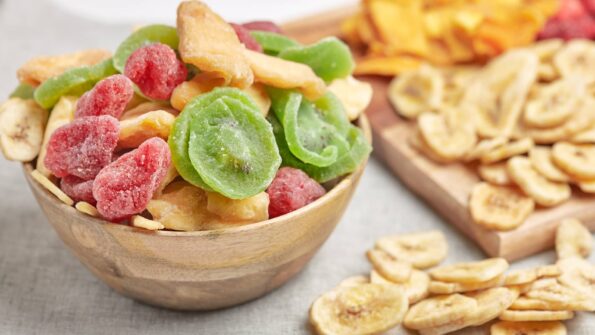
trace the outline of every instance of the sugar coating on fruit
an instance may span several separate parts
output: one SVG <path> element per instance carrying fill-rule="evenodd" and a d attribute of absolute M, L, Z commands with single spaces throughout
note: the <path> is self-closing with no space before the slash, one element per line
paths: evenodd
<path fill-rule="evenodd" d="M 124 220 L 145 210 L 155 191 L 164 179 L 171 164 L 171 154 L 167 143 L 160 138 L 152 138 L 147 140 L 136 149 L 123 155 L 103 169 L 97 176 L 93 185 L 93 194 L 97 202 L 97 209 L 104 218 L 114 221 Z"/>
<path fill-rule="evenodd" d="M 288 167 L 282 167 L 277 173 L 273 181 L 267 190 L 270 199 L 269 208 L 269 217 L 272 218 L 280 216 L 301 208 L 323 196 L 327 192 L 323 187 L 301 170 Z"/>
<path fill-rule="evenodd" d="M 167 45 L 159 43 L 155 43 L 140 48 L 133 52 L 127 60 L 124 72 L 126 76 L 132 80 L 140 89 L 144 95 L 150 98 L 160 100 L 165 100 L 170 98 L 174 88 L 185 80 L 188 72 L 186 66 L 178 59 L 174 50 Z"/>
<path fill-rule="evenodd" d="M 119 133 L 119 121 L 113 117 L 108 115 L 85 117 L 78 119 L 57 129 L 52 135 L 48 143 L 44 163 L 51 173 L 60 178 L 68 176 L 75 176 L 85 180 L 93 179 L 98 174 L 100 170 L 111 162 L 113 152 L 117 145 Z"/>
<path fill-rule="evenodd" d="M 250 34 L 250 30 L 241 25 L 233 23 L 230 23 L 231 27 L 232 26 L 236 33 L 241 43 L 242 43 L 246 46 L 245 47 L 251 50 L 259 52 L 262 52 L 263 50 L 261 46 Z"/>
<path fill-rule="evenodd" d="M 119 119 L 123 113 L 127 105 L 133 97 L 134 93 L 132 82 L 124 75 L 118 74 L 106 78 L 97 83 L 93 89 L 85 93 L 77 102 L 75 114 L 75 118 L 79 118 L 89 116 L 109 115 Z"/>
<path fill-rule="evenodd" d="M 73 176 L 67 176 L 62 178 L 60 183 L 60 187 L 62 191 L 74 200 L 78 202 L 83 201 L 93 205 L 96 203 L 95 199 L 93 195 L 93 180 L 84 180 L 80 178 Z"/>
<path fill-rule="evenodd" d="M 281 34 L 283 33 L 281 29 L 278 25 L 273 22 L 269 21 L 250 21 L 252 22 L 247 22 L 241 25 L 245 28 L 251 31 L 263 31 L 276 33 Z"/>

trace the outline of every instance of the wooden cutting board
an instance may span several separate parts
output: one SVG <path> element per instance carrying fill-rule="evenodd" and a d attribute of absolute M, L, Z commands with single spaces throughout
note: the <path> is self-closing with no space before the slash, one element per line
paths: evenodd
<path fill-rule="evenodd" d="M 467 203 L 472 187 L 480 180 L 472 169 L 462 164 L 438 165 L 427 159 L 407 144 L 414 128 L 413 123 L 400 118 L 394 111 L 387 98 L 387 90 L 390 79 L 379 77 L 363 77 L 359 79 L 369 81 L 374 86 L 374 96 L 371 104 L 366 113 L 373 129 L 374 155 L 385 163 L 411 190 L 422 198 L 448 221 L 474 241 L 490 256 L 501 256 L 511 261 L 531 255 L 552 247 L 554 243 L 555 230 L 561 219 L 569 217 L 577 217 L 587 224 L 591 230 L 595 230 L 595 199 L 574 189 L 572 199 L 563 205 L 550 209 L 537 209 L 522 226 L 515 230 L 507 232 L 498 232 L 487 230 L 473 223 L 467 207 Z M 356 6 L 332 11 L 303 19 L 283 25 L 286 33 L 304 43 L 314 42 L 325 36 L 340 35 L 341 22 L 356 11 Z"/>

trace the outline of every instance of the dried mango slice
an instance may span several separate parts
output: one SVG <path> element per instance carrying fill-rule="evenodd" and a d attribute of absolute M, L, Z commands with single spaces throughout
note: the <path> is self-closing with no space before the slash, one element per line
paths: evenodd
<path fill-rule="evenodd" d="M 92 66 L 108 59 L 111 55 L 110 51 L 99 49 L 90 49 L 77 52 L 54 56 L 45 56 L 33 58 L 21 66 L 17 71 L 17 76 L 20 82 L 25 83 L 34 87 L 38 86 L 50 78 L 58 76 L 70 69 L 87 66 Z"/>
<path fill-rule="evenodd" d="M 563 323 L 556 321 L 536 321 L 532 322 L 508 321 L 501 321 L 492 325 L 490 330 L 492 335 L 516 335 L 520 334 L 531 335 L 567 335 L 566 328 Z"/>
<path fill-rule="evenodd" d="M 527 126 L 533 127 L 544 128 L 559 126 L 568 120 L 572 115 L 579 104 L 581 98 L 586 92 L 586 87 L 583 81 L 578 77 L 570 77 L 555 82 L 540 89 L 537 96 L 528 102 L 525 108 L 524 116 L 523 120 Z"/>
<path fill-rule="evenodd" d="M 328 90 L 334 94 L 339 99 L 343 105 L 348 118 L 351 121 L 355 121 L 361 115 L 371 102 L 373 95 L 373 91 L 372 87 L 369 83 L 358 80 L 351 76 L 346 77 L 348 78 L 334 80 L 328 87 Z"/>
<path fill-rule="evenodd" d="M 534 201 L 520 192 L 516 188 L 491 185 L 487 183 L 479 183 L 473 189 L 471 194 L 469 206 L 474 222 L 489 229 L 504 230 L 510 230 L 515 228 L 522 224 L 525 220 L 534 210 Z"/>
<path fill-rule="evenodd" d="M 534 144 L 533 140 L 529 138 L 526 138 L 515 141 L 506 143 L 491 150 L 482 155 L 480 159 L 483 164 L 490 164 L 494 163 L 519 155 L 529 152 L 533 148 Z"/>
<path fill-rule="evenodd" d="M 393 257 L 389 254 L 381 250 L 373 249 L 367 252 L 368 259 L 379 273 L 386 278 L 394 282 L 403 283 L 410 279 L 412 267 L 409 263 L 401 261 Z"/>
<path fill-rule="evenodd" d="M 257 222 L 264 221 L 268 219 L 269 196 L 266 192 L 262 192 L 254 196 L 245 199 L 237 200 L 231 199 L 214 192 L 207 192 L 207 209 L 208 211 L 217 215 L 222 219 L 228 221 L 244 221 Z"/>
<path fill-rule="evenodd" d="M 425 64 L 414 71 L 405 72 L 392 80 L 388 90 L 388 96 L 390 101 L 397 112 L 402 116 L 406 118 L 415 118 L 424 112 L 433 111 L 437 111 L 441 106 L 443 101 L 444 87 L 444 82 L 443 77 L 438 70 L 429 65 Z"/>
<path fill-rule="evenodd" d="M 47 169 L 44 162 L 49 141 L 54 131 L 62 126 L 71 122 L 74 118 L 74 114 L 76 106 L 77 97 L 63 96 L 54 107 L 51 114 L 49 116 L 46 127 L 41 148 L 38 155 L 36 169 L 42 174 L 47 177 L 50 177 L 52 173 Z"/>
<path fill-rule="evenodd" d="M 429 271 L 430 276 L 435 280 L 446 282 L 463 283 L 473 283 L 484 282 L 497 277 L 504 273 L 508 268 L 509 264 L 504 258 L 492 258 L 486 260 L 474 262 L 461 263 L 439 267 Z"/>
<path fill-rule="evenodd" d="M 441 326 L 463 318 L 473 313 L 474 309 L 478 307 L 475 299 L 458 294 L 448 295 L 438 296 L 423 300 L 410 308 L 405 317 L 404 322 L 405 327 L 412 329 L 424 329 Z"/>
<path fill-rule="evenodd" d="M 551 148 L 543 146 L 536 146 L 530 150 L 529 157 L 534 168 L 542 175 L 548 179 L 552 181 L 561 182 L 569 182 L 570 180 L 567 174 L 562 171 L 553 161 Z"/>
<path fill-rule="evenodd" d="M 537 204 L 548 207 L 557 205 L 569 199 L 571 195 L 571 190 L 569 185 L 565 183 L 554 182 L 547 179 L 537 172 L 528 158 L 519 156 L 509 160 L 507 164 L 509 174 L 516 184 L 528 195 L 534 199 Z"/>
<path fill-rule="evenodd" d="M 556 165 L 560 167 L 564 171 L 574 177 L 588 180 L 595 179 L 595 145 L 587 144 L 577 145 L 566 142 L 558 142 L 553 146 L 552 153 L 552 157 Z"/>
<path fill-rule="evenodd" d="M 123 148 L 136 148 L 146 140 L 155 137 L 159 137 L 165 140 L 167 140 L 170 134 L 171 129 L 175 121 L 176 117 L 170 113 L 162 110 L 158 110 L 143 114 L 137 117 L 121 121 L 118 143 L 118 147 Z"/>
<path fill-rule="evenodd" d="M 578 219 L 568 218 L 561 222 L 556 231 L 556 252 L 558 256 L 558 259 L 565 259 L 575 257 L 585 258 L 589 256 L 593 247 L 593 239 L 590 232 Z"/>
<path fill-rule="evenodd" d="M 141 47 L 154 43 L 166 44 L 176 51 L 178 48 L 179 40 L 176 28 L 167 25 L 157 24 L 142 27 L 135 31 L 118 46 L 113 58 L 114 66 L 120 73 L 124 73 L 124 69 L 129 56 L 136 50 Z"/>
<path fill-rule="evenodd" d="M 479 175 L 481 179 L 493 185 L 504 186 L 509 186 L 513 184 L 513 183 L 508 174 L 506 166 L 506 163 L 502 162 L 488 165 L 480 165 L 477 170 Z"/>
<path fill-rule="evenodd" d="M 322 79 L 316 76 L 313 70 L 306 65 L 270 56 L 249 50 L 246 50 L 244 53 L 251 68 L 254 73 L 255 81 L 273 87 L 285 89 L 298 89 L 307 99 L 314 100 L 321 97 L 326 92 L 326 85 Z"/>
<path fill-rule="evenodd" d="M 32 100 L 25 100 L 18 98 L 11 98 L 0 106 L 0 148 L 5 158 L 14 161 L 27 162 L 31 161 L 37 157 L 41 149 L 44 135 L 44 130 L 48 120 L 48 112 L 40 107 Z"/>
<path fill-rule="evenodd" d="M 398 287 L 386 285 L 368 284 L 363 284 L 355 286 L 347 286 L 339 287 L 319 297 L 312 305 L 310 309 L 310 321 L 319 335 L 342 334 L 373 334 L 382 333 L 401 323 L 408 307 L 407 298 L 403 291 Z"/>
<path fill-rule="evenodd" d="M 301 46 L 298 42 L 284 35 L 276 33 L 264 31 L 251 31 L 250 34 L 261 46 L 264 52 L 269 55 L 273 56 L 277 56 L 285 50 L 293 47 L 297 47 Z"/>
<path fill-rule="evenodd" d="M 241 43 L 232 27 L 203 3 L 198 1 L 184 1 L 178 6 L 177 25 L 179 40 L 179 50 L 182 60 L 195 66 L 202 71 L 215 73 L 224 79 L 226 85 L 242 88 L 250 86 L 254 79 L 250 63 L 244 53 L 245 47 Z"/>
<path fill-rule="evenodd" d="M 412 264 L 415 268 L 424 269 L 437 265 L 446 258 L 448 246 L 443 233 L 439 231 L 435 230 L 427 232 L 404 234 L 384 237 L 376 241 L 375 247 L 386 252 L 396 259 Z"/>

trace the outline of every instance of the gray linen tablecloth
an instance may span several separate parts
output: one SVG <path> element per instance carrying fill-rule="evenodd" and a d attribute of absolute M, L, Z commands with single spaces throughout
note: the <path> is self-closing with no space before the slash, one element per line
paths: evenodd
<path fill-rule="evenodd" d="M 440 229 L 448 236 L 450 250 L 447 262 L 479 259 L 485 257 L 474 244 L 448 225 L 420 200 L 414 196 L 387 170 L 375 160 L 371 161 L 348 211 L 332 236 L 303 272 L 285 286 L 257 301 L 225 310 L 206 313 L 179 313 L 150 307 L 119 296 L 94 277 L 71 255 L 47 223 L 26 185 L 19 165 L 0 159 L 0 334 L 212 334 L 308 334 L 307 315 L 310 302 L 348 276 L 367 273 L 371 269 L 363 254 L 379 236 L 392 233 L 432 229 Z M 93 47 L 114 48 L 131 30 L 126 26 L 105 26 L 75 18 L 42 1 L 8 0 L 0 3 L 0 96 L 6 96 L 16 84 L 15 72 L 20 63 L 35 55 L 58 53 Z M 567 323 L 570 334 L 595 334 L 595 316 L 581 313 L 575 320 Z M 547 252 L 512 265 L 520 267 L 551 263 L 555 258 L 553 252 Z M 487 334 L 486 328 L 465 330 L 462 334 Z M 405 333 L 404 329 L 395 329 L 391 334 Z"/>

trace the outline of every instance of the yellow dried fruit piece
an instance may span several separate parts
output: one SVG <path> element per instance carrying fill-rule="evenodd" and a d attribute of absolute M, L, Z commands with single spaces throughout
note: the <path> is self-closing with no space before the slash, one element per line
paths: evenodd
<path fill-rule="evenodd" d="M 378 239 L 375 244 L 375 248 L 382 250 L 389 254 L 396 259 L 412 264 L 414 268 L 425 269 L 437 265 L 445 259 L 447 255 L 448 247 L 446 239 L 443 233 L 437 230 L 431 230 L 433 231 L 415 233 L 403 234 L 388 236 Z"/>
<path fill-rule="evenodd" d="M 595 266 L 586 260 L 578 258 L 569 258 L 558 261 L 558 265 L 562 270 L 562 275 L 557 279 L 562 285 L 572 289 L 580 294 L 586 299 L 591 302 L 591 306 L 594 306 L 595 302 Z"/>
<path fill-rule="evenodd" d="M 595 179 L 595 145 L 591 144 L 585 144 L 579 145 L 566 142 L 559 142 L 554 145 L 552 151 L 552 156 L 554 163 L 564 171 L 575 178 L 588 180 Z"/>
<path fill-rule="evenodd" d="M 524 297 L 518 297 L 515 301 L 510 307 L 511 310 L 548 310 L 552 311 L 565 310 L 571 310 L 571 307 L 566 304 L 558 302 L 548 301 L 539 299 L 535 299 Z"/>
<path fill-rule="evenodd" d="M 525 322 L 501 321 L 491 326 L 490 335 L 517 335 L 521 334 L 526 335 L 567 335 L 566 328 L 563 323 L 556 321 L 543 321 Z"/>
<path fill-rule="evenodd" d="M 157 101 L 146 101 L 148 102 L 143 102 L 124 112 L 122 116 L 120 117 L 120 121 L 128 120 L 129 119 L 133 119 L 137 117 L 153 111 L 162 110 L 167 112 L 175 116 L 176 116 L 180 113 L 170 106 L 167 102 Z"/>
<path fill-rule="evenodd" d="M 155 137 L 159 137 L 165 140 L 168 139 L 171 129 L 176 119 L 176 117 L 170 113 L 161 110 L 157 110 L 143 114 L 134 118 L 124 120 L 120 122 L 120 128 L 118 144 L 118 148 L 136 148 L 146 140 Z"/>
<path fill-rule="evenodd" d="M 534 147 L 534 143 L 532 139 L 528 138 L 525 138 L 518 140 L 504 144 L 493 149 L 487 152 L 479 158 L 483 164 L 491 164 L 519 155 L 524 154 L 528 152 Z"/>
<path fill-rule="evenodd" d="M 558 126 L 566 122 L 572 116 L 586 91 L 586 86 L 580 77 L 569 77 L 557 81 L 540 89 L 537 96 L 526 104 L 523 121 L 528 127 L 546 128 Z"/>
<path fill-rule="evenodd" d="M 405 293 L 398 287 L 389 285 L 367 284 L 339 287 L 319 297 L 310 308 L 310 321 L 317 333 L 322 335 L 357 334 L 376 334 L 385 332 L 401 323 L 408 307 L 408 303 Z"/>
<path fill-rule="evenodd" d="M 490 139 L 484 139 L 477 143 L 477 145 L 465 155 L 464 160 L 466 162 L 470 162 L 479 159 L 484 155 L 508 143 L 508 139 L 505 137 L 495 137 Z"/>
<path fill-rule="evenodd" d="M 42 144 L 37 159 L 36 169 L 42 174 L 49 178 L 52 174 L 46 167 L 44 162 L 47 151 L 47 146 L 52 135 L 56 129 L 71 122 L 74 118 L 74 114 L 76 107 L 77 97 L 63 96 L 54 107 L 49 116 L 45 130 Z"/>
<path fill-rule="evenodd" d="M 369 277 L 364 275 L 359 275 L 357 276 L 353 276 L 345 279 L 341 281 L 338 285 L 338 287 L 349 287 L 361 285 L 370 283 L 371 281 Z"/>
<path fill-rule="evenodd" d="M 411 264 L 397 259 L 393 257 L 389 254 L 379 249 L 372 249 L 367 252 L 367 258 L 372 264 L 375 270 L 379 272 L 381 275 L 390 280 L 399 283 L 404 283 L 410 278 L 412 270 Z"/>
<path fill-rule="evenodd" d="M 475 223 L 487 228 L 504 231 L 514 229 L 522 224 L 533 211 L 535 206 L 533 199 L 527 197 L 517 189 L 512 187 L 497 186 L 486 183 L 478 183 L 474 187 L 471 193 L 469 204 L 471 215 Z"/>
<path fill-rule="evenodd" d="M 286 89 L 298 89 L 308 100 L 315 100 L 323 95 L 326 90 L 326 85 L 322 79 L 316 76 L 312 69 L 306 65 L 286 60 L 249 50 L 244 52 L 255 77 L 255 81 L 269 86 Z"/>
<path fill-rule="evenodd" d="M 39 106 L 32 100 L 26 100 L 19 98 L 11 98 L 0 106 L 0 148 L 5 158 L 12 161 L 27 162 L 31 161 L 37 157 L 41 149 L 44 133 L 48 118 L 48 112 Z"/>
<path fill-rule="evenodd" d="M 97 217 L 100 215 L 99 214 L 95 206 L 83 201 L 76 203 L 75 208 L 80 212 L 88 215 L 93 217 Z"/>
<path fill-rule="evenodd" d="M 593 296 L 585 295 L 573 288 L 554 282 L 548 285 L 533 288 L 525 294 L 529 298 L 541 300 L 561 304 L 568 307 L 567 310 L 580 311 L 595 311 L 595 300 Z M 563 281 L 564 273 L 558 279 L 559 281 Z"/>
<path fill-rule="evenodd" d="M 504 281 L 504 285 L 508 286 L 513 285 L 519 285 L 524 284 L 531 283 L 539 279 L 553 277 L 558 277 L 561 273 L 560 269 L 555 265 L 547 265 L 535 268 L 518 270 L 508 273 L 505 277 Z"/>
<path fill-rule="evenodd" d="M 184 1 L 179 4 L 177 15 L 177 28 L 180 42 L 179 47 L 180 56 L 184 62 L 192 64 L 202 71 L 215 73 L 224 80 L 225 86 L 232 86 L 240 88 L 245 88 L 251 85 L 254 79 L 254 75 L 244 53 L 245 47 L 239 40 L 233 28 L 224 20 L 203 3 L 198 1 Z"/>
<path fill-rule="evenodd" d="M 389 99 L 396 111 L 402 116 L 406 118 L 415 118 L 426 112 L 436 111 L 442 106 L 444 85 L 444 81 L 440 72 L 430 65 L 424 64 L 417 69 L 412 71 L 406 72 L 394 78 L 389 87 L 388 92 Z"/>
<path fill-rule="evenodd" d="M 425 329 L 440 326 L 451 323 L 464 318 L 472 314 L 477 307 L 477 300 L 458 294 L 431 297 L 416 304 L 410 308 L 405 317 L 404 322 L 405 327 L 412 329 Z"/>
<path fill-rule="evenodd" d="M 595 193 L 595 180 L 583 181 L 575 180 L 576 183 L 582 192 L 591 194 Z"/>
<path fill-rule="evenodd" d="M 431 281 L 429 285 L 429 292 L 433 294 L 449 294 L 458 293 L 469 292 L 487 289 L 496 287 L 501 286 L 504 278 L 503 274 L 497 276 L 488 280 L 480 282 L 465 283 L 451 282 L 435 281 Z"/>
<path fill-rule="evenodd" d="M 553 62 L 562 77 L 571 77 L 580 76 L 589 83 L 595 82 L 595 76 L 591 71 L 595 66 L 595 45 L 593 45 L 592 41 L 581 39 L 575 39 L 566 43 L 556 54 L 553 59 Z"/>
<path fill-rule="evenodd" d="M 571 180 L 566 173 L 565 173 L 554 164 L 552 156 L 552 152 L 549 147 L 541 146 L 536 146 L 530 150 L 529 157 L 534 168 L 542 175 L 546 178 L 552 181 L 561 182 L 568 182 Z"/>
<path fill-rule="evenodd" d="M 485 290 L 466 294 L 466 296 L 475 299 L 477 303 L 477 308 L 473 314 L 466 320 L 466 324 L 476 326 L 480 326 L 498 317 L 503 312 L 509 308 L 518 297 L 520 295 L 517 291 L 509 289 L 505 287 L 496 287 Z"/>
<path fill-rule="evenodd" d="M 355 79 L 352 75 L 345 78 L 336 79 L 328 86 L 328 90 L 335 94 L 342 103 L 348 118 L 351 122 L 359 118 L 359 117 L 365 110 L 371 102 L 373 95 L 373 90 L 371 84 Z"/>
<path fill-rule="evenodd" d="M 75 202 L 68 196 L 59 188 L 45 176 L 38 171 L 34 169 L 31 173 L 32 178 L 45 188 L 51 193 L 68 206 L 72 206 Z"/>
<path fill-rule="evenodd" d="M 160 196 L 165 188 L 175 180 L 179 175 L 179 174 L 174 164 L 170 164 L 165 176 L 162 181 L 158 188 L 155 191 L 153 196 L 154 198 Z"/>
<path fill-rule="evenodd" d="M 533 310 L 535 311 L 527 310 L 520 311 L 514 310 L 507 310 L 502 313 L 499 318 L 504 321 L 549 321 L 566 320 L 574 318 L 574 313 L 570 311 L 543 311 Z"/>
<path fill-rule="evenodd" d="M 477 283 L 484 282 L 497 277 L 503 274 L 508 269 L 509 265 L 507 261 L 503 258 L 491 258 L 481 261 L 460 263 L 444 266 L 430 270 L 429 273 L 433 280 L 455 283 Z"/>
<path fill-rule="evenodd" d="M 132 217 L 131 222 L 134 227 L 141 228 L 149 230 L 161 230 L 165 228 L 164 225 L 159 222 L 152 220 L 147 219 L 139 215 L 137 215 Z"/>
<path fill-rule="evenodd" d="M 577 219 L 573 218 L 569 218 L 563 220 L 557 228 L 555 246 L 558 259 L 565 259 L 575 257 L 587 258 L 590 254 L 593 247 L 593 239 L 589 230 Z"/>
<path fill-rule="evenodd" d="M 228 221 L 244 221 L 257 222 L 264 221 L 268 219 L 269 196 L 265 191 L 249 198 L 238 200 L 229 198 L 214 192 L 207 192 L 207 210 L 212 213 L 217 215 L 222 219 Z"/>
<path fill-rule="evenodd" d="M 538 204 L 542 206 L 549 207 L 554 206 L 566 201 L 570 198 L 571 194 L 570 186 L 566 183 L 553 182 L 542 176 L 533 166 L 530 160 L 525 157 L 514 157 L 508 161 L 507 165 L 509 174 L 515 183 L 517 185 Z"/>
<path fill-rule="evenodd" d="M 417 128 L 409 138 L 409 143 L 413 148 L 433 161 L 442 164 L 447 164 L 453 162 L 450 160 L 444 159 L 434 152 L 432 148 L 431 149 L 423 138 L 420 133 L 419 128 Z"/>
<path fill-rule="evenodd" d="M 371 283 L 377 284 L 396 285 L 404 290 L 408 298 L 409 304 L 412 305 L 427 297 L 429 293 L 428 289 L 430 281 L 429 275 L 422 271 L 413 269 L 410 277 L 405 283 L 397 283 L 385 278 L 381 274 L 374 270 L 371 271 L 369 279 Z"/>
<path fill-rule="evenodd" d="M 570 138 L 570 142 L 578 144 L 595 144 L 595 127 L 591 125 L 591 127 L 584 130 L 576 134 Z"/>
<path fill-rule="evenodd" d="M 508 186 L 513 184 L 513 183 L 508 174 L 506 164 L 502 162 L 488 165 L 479 165 L 477 169 L 479 175 L 482 180 L 487 182 L 493 185 L 504 186 Z"/>
<path fill-rule="evenodd" d="M 448 116 L 443 114 L 424 113 L 418 117 L 418 125 L 420 133 L 425 142 L 432 150 L 438 156 L 447 161 L 455 161 L 465 156 L 476 144 L 477 138 L 474 130 L 461 125 L 461 123 Z"/>
<path fill-rule="evenodd" d="M 17 76 L 20 82 L 28 84 L 35 87 L 39 85 L 48 79 L 59 75 L 72 68 L 95 65 L 111 57 L 110 51 L 99 49 L 89 49 L 83 51 L 53 56 L 43 56 L 34 58 L 28 61 L 17 70 Z"/>

